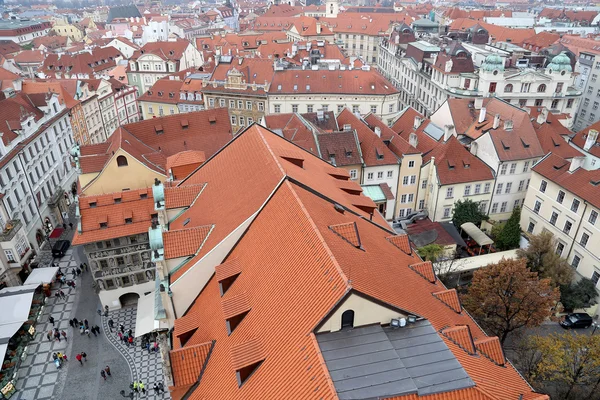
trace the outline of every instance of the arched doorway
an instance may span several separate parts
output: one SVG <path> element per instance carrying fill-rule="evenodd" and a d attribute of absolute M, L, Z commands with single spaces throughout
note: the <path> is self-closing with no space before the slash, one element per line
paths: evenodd
<path fill-rule="evenodd" d="M 119 299 L 120 302 L 122 307 L 128 306 L 137 305 L 138 299 L 140 298 L 139 294 L 135 293 L 127 293 L 120 296 Z"/>
<path fill-rule="evenodd" d="M 347 310 L 342 314 L 341 321 L 341 327 L 342 329 L 347 328 L 353 328 L 354 324 L 354 311 L 352 310 Z"/>

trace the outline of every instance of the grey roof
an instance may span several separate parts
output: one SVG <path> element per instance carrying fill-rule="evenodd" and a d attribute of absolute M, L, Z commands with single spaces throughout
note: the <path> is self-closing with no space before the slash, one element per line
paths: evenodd
<path fill-rule="evenodd" d="M 434 242 L 438 237 L 438 232 L 434 229 L 429 230 L 415 234 L 409 234 L 410 239 L 415 245 L 418 248 L 425 246 Z"/>
<path fill-rule="evenodd" d="M 402 328 L 382 327 L 378 324 L 330 333 L 318 334 L 316 337 L 340 400 L 358 400 L 375 399 L 417 393 L 421 396 L 430 394 L 467 388 L 475 385 L 452 353 L 428 321 L 422 320 Z"/>
<path fill-rule="evenodd" d="M 109 11 L 107 19 L 107 23 L 111 23 L 113 19 L 119 18 L 142 17 L 142 16 L 138 8 L 135 5 L 131 4 L 130 5 L 120 6 L 111 7 Z"/>

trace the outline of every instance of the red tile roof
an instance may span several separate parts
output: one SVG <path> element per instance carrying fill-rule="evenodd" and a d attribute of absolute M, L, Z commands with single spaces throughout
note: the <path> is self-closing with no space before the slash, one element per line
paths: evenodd
<path fill-rule="evenodd" d="M 438 244 L 443 246 L 452 245 L 457 245 L 456 241 L 444 228 L 439 222 L 434 222 L 427 218 L 428 219 L 418 220 L 411 224 L 407 225 L 407 230 L 409 235 L 417 235 L 426 232 L 435 230 L 437 236 L 433 243 Z"/>
<path fill-rule="evenodd" d="M 520 43 L 524 40 L 536 34 L 533 28 L 527 29 L 521 29 L 509 28 L 478 21 L 474 19 L 462 18 L 458 18 L 451 23 L 449 27 L 449 31 L 464 31 L 478 24 L 487 30 L 493 42 L 503 42 Z"/>
<path fill-rule="evenodd" d="M 380 129 L 381 133 L 381 139 L 385 141 L 389 141 L 388 147 L 399 157 L 402 157 L 406 154 L 420 154 L 419 150 L 409 144 L 407 140 L 406 140 L 396 133 L 393 129 L 389 127 L 379 118 L 374 114 L 370 113 L 364 118 L 373 131 L 374 131 L 376 127 Z M 412 113 L 408 113 L 406 119 Z M 415 111 L 411 108 L 411 110 Z M 398 123 L 399 119 L 396 123 Z M 410 127 L 412 127 L 411 123 Z"/>
<path fill-rule="evenodd" d="M 351 129 L 355 130 L 359 141 L 364 162 L 366 166 L 387 165 L 399 164 L 398 158 L 384 143 L 382 139 L 375 134 L 363 120 L 358 117 L 345 107 L 337 116 L 338 126 L 350 125 Z"/>
<path fill-rule="evenodd" d="M 429 261 L 409 265 L 409 269 L 410 268 L 425 279 L 431 283 L 435 283 L 437 279 L 435 272 L 434 272 L 432 263 Z"/>
<path fill-rule="evenodd" d="M 175 105 L 180 102 L 180 91 L 184 82 L 178 80 L 174 80 L 167 78 L 163 78 L 156 81 L 151 88 L 138 97 L 138 101 L 144 101 L 171 104 Z"/>
<path fill-rule="evenodd" d="M 494 179 L 492 169 L 480 159 L 472 154 L 452 135 L 447 142 L 441 143 L 430 152 L 422 158 L 425 165 L 435 157 L 436 170 L 439 182 L 443 185 L 490 180 Z"/>
<path fill-rule="evenodd" d="M 46 55 L 43 51 L 35 50 L 23 50 L 12 59 L 18 64 L 26 64 L 33 63 L 42 64 L 46 56 Z"/>
<path fill-rule="evenodd" d="M 64 77 L 66 75 L 87 74 L 91 79 L 95 74 L 106 70 L 113 69 L 116 65 L 116 59 L 124 57 L 119 50 L 111 46 L 103 48 L 96 47 L 89 52 L 85 51 L 75 55 L 65 54 L 62 55 L 52 54 L 47 55 L 42 66 L 37 71 L 43 73 L 48 77 L 56 77 L 57 73 Z"/>
<path fill-rule="evenodd" d="M 195 255 L 203 244 L 213 228 L 212 225 L 206 225 L 189 229 L 177 230 L 173 230 L 163 233 L 164 254 L 165 258 L 170 259 Z"/>
<path fill-rule="evenodd" d="M 192 398 L 264 399 L 268 398 L 333 399 L 337 396 L 313 333 L 315 329 L 350 292 L 354 291 L 409 313 L 427 318 L 436 330 L 442 330 L 443 341 L 476 384 L 473 391 L 452 392 L 454 397 L 440 395 L 435 399 L 513 399 L 524 393 L 526 399 L 549 399 L 544 395 L 536 395 L 511 365 L 500 367 L 487 358 L 478 356 L 472 341 L 487 337 L 466 313 L 458 313 L 443 304 L 431 294 L 447 289 L 439 282 L 432 283 L 408 267 L 421 261 L 414 255 L 408 255 L 388 242 L 392 228 L 372 223 L 364 213 L 349 212 L 352 208 L 349 198 L 344 198 L 332 188 L 328 164 L 301 150 L 295 157 L 305 156 L 301 167 L 282 161 L 279 155 L 284 150 L 292 150 L 292 144 L 254 124 L 187 179 L 193 181 L 196 176 L 209 184 L 194 206 L 171 224 L 178 230 L 180 221 L 190 218 L 189 224 L 201 224 L 203 218 L 215 221 L 215 233 L 220 225 L 228 221 L 230 231 L 267 199 L 266 203 L 224 261 L 235 260 L 233 265 L 214 268 L 220 278 L 236 275 L 234 283 L 222 294 L 215 274 L 199 292 L 195 302 L 175 324 L 175 347 L 181 347 L 181 334 L 192 333 L 184 347 L 215 341 L 215 346 L 200 380 L 190 394 Z M 236 312 L 251 307 L 241 323 L 230 334 L 226 328 L 223 302 L 236 304 Z M 354 246 L 332 230 L 332 226 L 353 226 L 360 236 L 361 248 Z M 236 377 L 236 370 L 261 363 L 241 387 Z M 245 172 L 247 165 L 253 165 L 251 186 L 244 182 L 250 175 Z M 228 202 L 216 201 L 222 193 L 229 193 Z M 341 204 L 347 209 L 343 213 L 333 203 Z M 215 234 L 214 242 L 219 243 L 223 234 Z M 235 193 L 244 193 L 243 200 L 239 202 Z M 285 178 L 284 168 L 289 171 L 289 180 Z M 237 221 L 230 216 L 232 212 L 237 214 Z M 211 186 L 220 186 L 211 194 Z M 277 321 L 277 329 L 273 329 L 273 321 Z"/>
<path fill-rule="evenodd" d="M 571 142 L 580 149 L 583 150 L 590 130 L 600 131 L 600 121 L 599 121 L 585 128 L 578 132 L 571 138 Z M 595 143 L 589 148 L 589 149 L 585 151 L 596 157 L 600 157 L 600 134 Z"/>
<path fill-rule="evenodd" d="M 182 180 L 194 171 L 194 170 L 207 160 L 204 151 L 194 150 L 189 150 L 187 151 L 180 152 L 172 156 L 167 157 L 166 170 L 168 172 L 170 171 L 173 175 L 173 180 Z"/>
<path fill-rule="evenodd" d="M 498 365 L 505 365 L 505 359 L 501 344 L 498 337 L 490 337 L 477 340 L 474 343 L 478 351 L 480 352 L 490 359 Z"/>
<path fill-rule="evenodd" d="M 555 115 L 551 113 L 548 113 L 547 120 L 541 124 L 537 122 L 537 119 L 531 122 L 534 128 L 538 139 L 544 153 L 547 154 L 551 152 L 566 159 L 571 159 L 575 157 L 583 157 L 584 154 L 568 144 L 569 136 L 572 132 L 563 126 Z M 538 115 L 537 109 L 531 109 L 531 116 L 536 119 Z"/>
<path fill-rule="evenodd" d="M 73 245 L 79 245 L 144 233 L 151 225 L 151 216 L 155 214 L 153 197 L 149 189 L 134 190 L 100 195 L 78 197 L 81 217 L 80 224 L 81 229 L 76 232 L 73 241 Z M 101 227 L 99 223 L 107 223 L 107 227 Z M 127 222 L 125 218 L 131 218 L 131 222 Z M 122 199 L 117 203 L 115 199 Z M 147 195 L 143 199 L 141 195 Z"/>
<path fill-rule="evenodd" d="M 0 100 L 0 129 L 3 133 L 2 138 L 4 145 L 8 147 L 13 141 L 20 137 L 21 125 L 21 118 L 24 118 L 26 114 L 33 116 L 35 121 L 39 121 L 43 117 L 43 113 L 36 105 L 37 100 L 33 98 L 37 94 L 26 94 L 22 92 L 17 92 L 14 97 L 6 98 Z M 45 102 L 45 94 L 43 94 L 41 100 Z"/>
<path fill-rule="evenodd" d="M 470 106 L 471 101 L 467 99 L 449 99 L 448 102 L 457 133 L 463 134 L 475 140 L 484 134 L 489 133 L 499 158 L 502 161 L 520 160 L 544 156 L 544 152 L 539 142 L 531 121 L 531 117 L 526 111 L 497 98 L 484 99 L 483 105 L 486 109 L 486 116 L 483 123 L 478 123 L 479 111 Z M 493 129 L 493 122 L 496 114 L 500 114 L 500 124 L 497 129 Z M 505 121 L 512 121 L 512 129 L 505 130 Z"/>
<path fill-rule="evenodd" d="M 315 133 L 313 133 L 314 128 L 304 119 L 300 115 L 291 113 L 292 114 L 273 114 L 265 116 L 265 122 L 267 127 L 278 132 L 281 131 L 281 134 L 287 139 L 306 150 L 320 157 L 319 148 L 315 140 Z M 328 155 L 326 155 L 324 159 L 328 160 Z"/>
<path fill-rule="evenodd" d="M 408 235 L 393 235 L 395 236 L 390 236 L 386 238 L 388 241 L 408 255 L 412 255 L 412 250 L 409 239 Z"/>
<path fill-rule="evenodd" d="M 523 40 L 519 45 L 523 47 L 534 51 L 538 51 L 550 46 L 556 42 L 560 39 L 560 35 L 556 33 L 548 32 L 544 31 L 536 34 Z"/>
<path fill-rule="evenodd" d="M 205 184 L 198 184 L 196 185 L 189 185 L 181 188 L 169 187 L 164 187 L 165 201 L 165 206 L 167 209 L 171 209 L 189 207 L 197 198 L 205 187 Z"/>
<path fill-rule="evenodd" d="M 327 70 L 295 70 L 291 70 L 275 71 L 269 91 L 270 95 L 284 94 L 288 95 L 293 94 L 332 94 L 389 95 L 399 92 L 391 83 L 375 70 L 348 70 L 344 71 L 338 70 L 331 71 Z"/>
<path fill-rule="evenodd" d="M 550 153 L 534 166 L 532 170 L 538 173 L 547 179 L 591 204 L 596 208 L 600 208 L 600 190 L 598 186 L 600 183 L 600 170 L 587 170 L 579 168 L 569 173 L 570 162 L 557 155 Z"/>
<path fill-rule="evenodd" d="M 174 60 L 178 61 L 182 58 L 185 51 L 191 43 L 187 40 L 183 39 L 178 39 L 174 41 L 164 42 L 151 42 L 147 43 L 138 50 L 134 52 L 130 60 L 137 60 L 142 54 L 152 54 L 157 56 L 164 60 Z"/>
<path fill-rule="evenodd" d="M 208 360 L 209 354 L 214 345 L 214 341 L 170 351 L 170 358 L 174 381 L 176 386 L 190 386 L 196 382 L 205 363 Z"/>
<path fill-rule="evenodd" d="M 451 289 L 447 290 L 433 293 L 434 298 L 435 297 L 456 312 L 459 313 L 462 311 L 462 307 L 456 289 Z"/>

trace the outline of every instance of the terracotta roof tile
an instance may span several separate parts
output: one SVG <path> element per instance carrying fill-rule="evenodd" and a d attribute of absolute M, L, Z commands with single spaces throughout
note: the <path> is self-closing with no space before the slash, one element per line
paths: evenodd
<path fill-rule="evenodd" d="M 164 252 L 164 256 L 168 259 L 195 255 L 203 245 L 210 233 L 213 227 L 212 225 L 207 225 L 188 229 L 167 231 L 163 233 Z"/>
<path fill-rule="evenodd" d="M 412 250 L 408 236 L 409 235 L 396 235 L 394 236 L 390 236 L 386 238 L 387 240 L 399 249 L 403 251 L 404 253 L 409 255 L 412 254 Z"/>
<path fill-rule="evenodd" d="M 533 171 L 554 182 L 566 190 L 588 202 L 597 208 L 600 208 L 600 189 L 598 185 L 600 185 L 600 170 L 587 170 L 579 168 L 569 173 L 570 163 L 559 156 L 551 153 L 533 167 Z"/>
<path fill-rule="evenodd" d="M 409 269 L 410 268 L 425 279 L 432 283 L 435 283 L 437 278 L 432 265 L 431 261 L 428 261 L 409 265 Z"/>
<path fill-rule="evenodd" d="M 240 274 L 242 270 L 242 267 L 238 259 L 230 259 L 225 262 L 220 264 L 215 267 L 215 279 L 219 282 L 230 277 Z"/>
<path fill-rule="evenodd" d="M 498 365 L 505 365 L 505 359 L 501 344 L 498 337 L 491 337 L 479 339 L 474 342 L 476 349 L 490 359 Z"/>
<path fill-rule="evenodd" d="M 332 156 L 336 166 L 340 166 L 359 165 L 363 163 L 361 152 L 356 135 L 355 131 L 337 131 L 335 132 L 317 134 L 317 141 L 322 154 L 322 158 L 330 161 L 332 160 L 331 156 Z"/>
<path fill-rule="evenodd" d="M 198 184 L 186 186 L 182 188 L 166 187 L 164 188 L 165 202 L 165 208 L 170 209 L 188 207 L 192 205 L 193 203 L 201 193 L 204 188 L 205 188 L 206 184 L 202 183 L 203 184 Z"/>
<path fill-rule="evenodd" d="M 434 297 L 441 301 L 453 310 L 458 313 L 462 312 L 461 304 L 456 289 L 450 289 L 444 291 L 433 293 Z"/>
<path fill-rule="evenodd" d="M 365 117 L 365 120 L 373 130 L 377 127 L 381 130 L 381 139 L 385 141 L 389 141 L 388 147 L 393 151 L 396 156 L 401 157 L 405 154 L 417 154 L 421 152 L 409 144 L 408 141 L 403 138 L 399 135 L 391 128 L 386 125 L 386 124 L 374 114 L 370 114 Z M 409 127 L 412 126 L 412 122 Z"/>
<path fill-rule="evenodd" d="M 199 379 L 200 373 L 204 365 L 207 360 L 211 350 L 214 345 L 214 341 L 196 345 L 170 351 L 170 358 L 174 381 L 176 386 L 190 385 L 194 383 Z"/>
<path fill-rule="evenodd" d="M 599 121 L 585 128 L 578 132 L 572 137 L 571 142 L 573 144 L 579 149 L 584 150 L 588 135 L 591 129 L 592 130 L 600 131 L 600 121 Z M 589 149 L 585 151 L 596 157 L 600 157 L 600 134 L 598 137 Z"/>
<path fill-rule="evenodd" d="M 474 344 L 469 325 L 461 325 L 443 329 L 441 333 L 465 351 L 470 354 L 475 354 L 476 349 Z"/>
<path fill-rule="evenodd" d="M 359 234 L 358 229 L 355 223 L 348 223 L 344 224 L 333 225 L 329 226 L 330 229 L 342 238 L 351 244 L 355 247 L 360 248 L 361 246 L 360 238 Z"/>
<path fill-rule="evenodd" d="M 548 113 L 547 122 L 540 124 L 536 121 L 532 122 L 535 131 L 540 144 L 545 154 L 547 154 L 551 152 L 566 159 L 571 159 L 575 157 L 582 157 L 585 155 L 572 146 L 567 142 L 568 136 L 571 132 L 561 124 L 558 118 L 553 113 Z M 531 116 L 536 117 L 538 113 L 532 109 Z"/>
<path fill-rule="evenodd" d="M 275 114 L 265 116 L 266 126 L 270 129 L 280 131 L 284 137 L 295 144 L 312 153 L 320 157 L 318 147 L 315 141 L 315 136 L 308 123 L 301 117 L 297 114 Z"/>
<path fill-rule="evenodd" d="M 222 306 L 223 314 L 225 319 L 229 319 L 233 317 L 241 314 L 250 310 L 251 308 L 250 301 L 246 292 L 243 292 L 236 295 L 227 297 L 222 300 Z"/>
<path fill-rule="evenodd" d="M 266 355 L 260 339 L 256 338 L 252 338 L 237 345 L 232 346 L 231 351 L 231 362 L 234 369 L 237 370 L 261 361 L 265 359 Z"/>

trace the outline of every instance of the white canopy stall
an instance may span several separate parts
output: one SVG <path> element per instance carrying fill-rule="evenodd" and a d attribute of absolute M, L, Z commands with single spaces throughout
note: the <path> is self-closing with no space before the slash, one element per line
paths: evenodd
<path fill-rule="evenodd" d="M 33 285 L 48 284 L 52 283 L 52 282 L 55 277 L 59 267 L 46 267 L 42 268 L 34 268 L 31 273 L 28 277 L 24 284 L 25 285 Z"/>
<path fill-rule="evenodd" d="M 467 233 L 480 247 L 480 253 L 481 255 L 481 250 L 483 246 L 487 245 L 491 245 L 495 242 L 490 238 L 487 235 L 471 222 L 468 222 L 461 225 L 461 230 Z"/>

